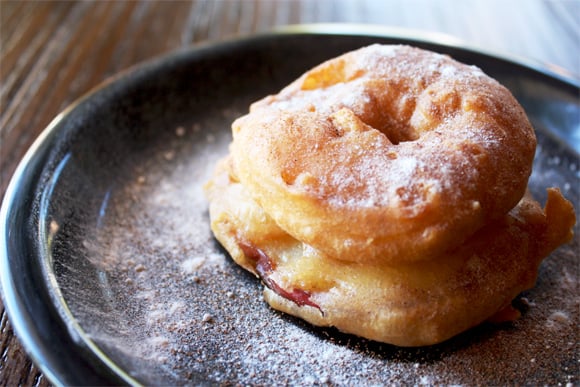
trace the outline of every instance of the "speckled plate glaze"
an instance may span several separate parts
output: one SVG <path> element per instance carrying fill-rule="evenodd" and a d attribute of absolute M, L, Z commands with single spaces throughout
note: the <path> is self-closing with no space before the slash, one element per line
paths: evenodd
<path fill-rule="evenodd" d="M 547 186 L 558 186 L 579 209 L 579 84 L 561 74 L 550 73 L 540 66 L 474 50 L 438 36 L 357 26 L 301 26 L 274 33 L 193 48 L 132 68 L 86 96 L 54 120 L 30 150 L 16 172 L 5 197 L 0 218 L 0 263 L 3 299 L 14 329 L 35 362 L 55 384 L 200 384 L 317 385 L 408 384 L 576 384 L 579 370 L 578 236 L 543 263 L 536 288 L 522 294 L 516 301 L 524 316 L 514 323 L 501 325 L 484 324 L 442 344 L 425 348 L 406 349 L 364 340 L 329 329 L 320 329 L 270 309 L 262 300 L 260 282 L 234 264 L 211 236 L 202 188 L 218 158 L 227 153 L 231 121 L 246 111 L 249 103 L 284 86 L 308 68 L 324 60 L 371 43 L 405 43 L 448 54 L 460 61 L 478 66 L 512 90 L 527 111 L 537 131 L 539 143 L 530 189 L 543 202 Z"/>

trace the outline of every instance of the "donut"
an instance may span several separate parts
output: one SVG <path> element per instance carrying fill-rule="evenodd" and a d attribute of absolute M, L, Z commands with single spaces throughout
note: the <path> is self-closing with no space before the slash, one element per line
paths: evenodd
<path fill-rule="evenodd" d="M 526 190 L 536 143 L 534 132 L 522 108 L 507 89 L 475 67 L 460 64 L 449 57 L 406 46 L 373 45 L 344 55 L 315 67 L 277 94 L 253 103 L 250 113 L 234 121 L 231 151 L 237 175 L 261 207 L 288 233 L 334 258 L 351 261 L 379 260 L 392 262 L 420 260 L 435 256 L 460 243 L 487 222 L 500 217 L 515 206 Z"/>
<path fill-rule="evenodd" d="M 344 332 L 399 346 L 420 346 L 438 343 L 487 320 L 500 321 L 518 317 L 510 302 L 522 291 L 533 287 L 542 260 L 563 243 L 570 241 L 575 220 L 574 208 L 558 189 L 550 188 L 544 208 L 526 192 L 536 145 L 535 134 L 523 110 L 507 89 L 475 67 L 456 62 L 450 57 L 408 46 L 373 45 L 341 55 L 310 70 L 276 94 L 251 104 L 249 113 L 233 121 L 230 153 L 216 165 L 214 175 L 205 188 L 209 203 L 210 227 L 235 262 L 261 279 L 264 285 L 264 299 L 275 309 L 297 316 L 317 326 L 332 326 Z"/>
<path fill-rule="evenodd" d="M 573 206 L 556 189 L 550 188 L 544 210 L 528 194 L 508 213 L 481 228 L 461 245 L 432 260 L 410 262 L 394 265 L 384 262 L 352 262 L 329 258 L 311 246 L 294 238 L 279 227 L 231 172 L 231 159 L 221 163 L 207 189 L 210 200 L 211 227 L 216 237 L 239 265 L 258 276 L 264 283 L 264 298 L 273 308 L 301 318 L 316 326 L 332 326 L 343 332 L 378 341 L 405 347 L 424 346 L 439 343 L 485 321 L 501 322 L 517 318 L 520 313 L 511 307 L 511 301 L 522 291 L 533 287 L 542 259 L 561 244 L 571 239 L 571 228 L 575 222 Z"/>

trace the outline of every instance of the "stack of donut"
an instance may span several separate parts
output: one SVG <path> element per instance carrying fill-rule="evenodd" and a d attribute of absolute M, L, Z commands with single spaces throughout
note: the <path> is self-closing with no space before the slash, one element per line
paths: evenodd
<path fill-rule="evenodd" d="M 518 316 L 510 303 L 521 291 L 533 287 L 541 260 L 559 245 L 571 239 L 575 216 L 573 207 L 557 189 L 549 189 L 544 209 L 526 193 L 537 140 L 524 111 L 507 89 L 475 67 L 461 64 L 446 56 L 408 46 L 372 45 L 343 55 L 314 67 L 278 93 L 252 104 L 249 113 L 233 122 L 233 140 L 228 157 L 221 161 L 206 188 L 210 204 L 211 227 L 215 235 L 237 263 L 263 279 L 265 300 L 273 307 L 321 326 L 334 326 L 340 330 L 374 340 L 402 346 L 420 346 L 441 342 L 486 320 L 507 320 Z"/>

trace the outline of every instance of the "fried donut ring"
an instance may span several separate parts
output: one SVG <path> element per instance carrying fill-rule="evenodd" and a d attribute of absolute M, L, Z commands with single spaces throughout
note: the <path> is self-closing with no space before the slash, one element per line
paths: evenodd
<path fill-rule="evenodd" d="M 548 189 L 548 199 L 544 210 L 527 195 L 509 213 L 483 227 L 458 247 L 431 260 L 393 265 L 382 262 L 355 263 L 328 258 L 312 247 L 294 238 L 281 229 L 253 199 L 246 188 L 238 182 L 231 170 L 230 160 L 226 159 L 218 167 L 214 178 L 207 188 L 210 204 L 211 227 L 216 237 L 239 265 L 259 276 L 264 283 L 264 298 L 274 308 L 304 319 L 317 326 L 333 326 L 344 332 L 401 346 L 422 346 L 441 342 L 488 319 L 498 320 L 513 317 L 511 302 L 521 291 L 533 287 L 541 260 L 555 248 L 572 237 L 571 228 L 576 221 L 573 206 L 555 189 Z"/>
<path fill-rule="evenodd" d="M 549 189 L 545 209 L 525 194 L 536 145 L 534 133 L 524 113 L 509 91 L 474 67 L 465 66 L 445 56 L 405 46 L 374 46 L 348 53 L 312 69 L 283 90 L 252 105 L 248 114 L 232 123 L 233 137 L 229 155 L 217 166 L 213 179 L 206 185 L 212 232 L 239 265 L 259 276 L 265 285 L 264 298 L 273 307 L 318 325 L 329 326 L 370 339 L 405 346 L 437 344 L 489 318 L 499 320 L 515 316 L 510 303 L 518 293 L 533 286 L 542 259 L 572 236 L 575 214 L 573 206 L 555 189 Z"/>
<path fill-rule="evenodd" d="M 436 256 L 460 244 L 485 224 L 501 218 L 518 203 L 526 189 L 536 145 L 534 132 L 523 110 L 508 90 L 476 68 L 461 64 L 446 56 L 411 47 L 373 45 L 346 54 L 315 67 L 280 92 L 252 105 L 249 113 L 234 122 L 231 152 L 235 173 L 252 197 L 285 232 L 332 258 L 345 261 L 413 262 Z"/>

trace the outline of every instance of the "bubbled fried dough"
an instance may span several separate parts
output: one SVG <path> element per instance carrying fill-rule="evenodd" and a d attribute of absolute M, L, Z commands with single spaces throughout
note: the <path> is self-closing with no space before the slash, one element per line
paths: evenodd
<path fill-rule="evenodd" d="M 315 67 L 280 92 L 253 104 L 250 113 L 234 122 L 231 154 L 238 177 L 254 198 L 283 230 L 335 259 L 360 262 L 375 260 L 394 262 L 423 260 L 439 254 L 459 244 L 487 222 L 501 217 L 517 203 L 525 191 L 535 148 L 535 135 L 523 111 L 508 90 L 476 68 L 461 64 L 446 56 L 410 47 L 373 45 L 344 55 Z"/>
<path fill-rule="evenodd" d="M 358 263 L 328 258 L 314 248 L 284 232 L 252 198 L 244 186 L 238 182 L 231 170 L 229 161 L 225 159 L 216 170 L 216 176 L 207 187 L 210 204 L 211 227 L 216 237 L 239 265 L 259 276 L 265 284 L 264 295 L 267 302 L 274 308 L 299 317 L 317 326 L 333 326 L 344 332 L 383 342 L 404 346 L 430 345 L 441 342 L 502 312 L 520 292 L 533 286 L 537 275 L 538 267 L 545 255 L 572 237 L 571 228 L 575 221 L 573 208 L 556 189 L 549 189 L 545 211 L 529 196 L 524 197 L 509 213 L 483 227 L 458 247 L 430 260 L 392 265 L 385 263 Z"/>
<path fill-rule="evenodd" d="M 441 55 L 405 46 L 384 46 L 374 45 L 346 54 L 315 67 L 280 92 L 253 104 L 248 114 L 234 121 L 230 154 L 220 162 L 211 181 L 206 185 L 212 232 L 239 265 L 259 276 L 265 285 L 264 297 L 271 306 L 320 326 L 333 326 L 347 333 L 406 347 L 438 343 L 488 319 L 496 321 L 515 316 L 509 304 L 518 293 L 533 286 L 542 260 L 561 244 L 572 238 L 575 210 L 557 189 L 550 188 L 544 209 L 525 193 L 535 150 L 535 135 L 523 111 L 509 91 L 475 67 L 466 66 Z"/>

